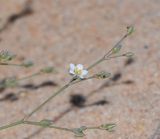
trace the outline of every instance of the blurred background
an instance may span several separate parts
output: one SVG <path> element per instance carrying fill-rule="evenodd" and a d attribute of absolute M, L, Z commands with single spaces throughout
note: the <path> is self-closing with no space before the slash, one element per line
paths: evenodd
<path fill-rule="evenodd" d="M 88 126 L 95 126 L 107 123 L 116 123 L 116 129 L 112 134 L 106 131 L 96 130 L 87 131 L 84 139 L 160 139 L 160 110 L 159 108 L 160 104 L 160 62 L 160 0 L 78 0 L 0 0 L 0 50 L 7 50 L 18 56 L 10 63 L 21 63 L 24 61 L 32 61 L 35 63 L 33 67 L 28 68 L 8 66 L 0 66 L 0 83 L 2 84 L 5 79 L 11 77 L 22 78 L 37 72 L 42 68 L 53 65 L 58 73 L 46 74 L 34 77 L 20 82 L 18 86 L 6 88 L 0 87 L 0 126 L 21 118 L 32 110 L 50 96 L 50 95 L 71 78 L 68 73 L 69 63 L 81 63 L 86 67 L 98 59 L 114 45 L 126 32 L 126 27 L 134 24 L 136 31 L 123 42 L 123 48 L 121 53 L 131 51 L 136 55 L 132 58 L 122 58 L 114 59 L 102 63 L 89 72 L 90 75 L 103 70 L 110 72 L 113 76 L 107 80 L 90 80 L 73 86 L 57 97 L 30 118 L 33 120 L 52 119 L 56 125 L 71 128 L 79 127 L 83 125 Z M 38 127 L 25 125 L 26 126 L 19 126 L 0 132 L 0 139 L 74 139 L 75 137 L 70 133 L 53 129 L 42 129 Z"/>

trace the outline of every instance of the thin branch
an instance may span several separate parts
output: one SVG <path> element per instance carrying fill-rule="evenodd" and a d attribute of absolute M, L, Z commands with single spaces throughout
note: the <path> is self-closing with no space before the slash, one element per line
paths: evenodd
<path fill-rule="evenodd" d="M 36 108 L 30 113 L 26 116 L 23 118 L 25 120 L 32 116 L 32 115 L 40 109 L 47 103 L 60 93 L 64 90 L 69 87 L 69 84 L 64 85 L 62 88 L 61 88 L 55 93 L 53 94 L 46 100 L 40 105 Z"/>
<path fill-rule="evenodd" d="M 33 125 L 38 126 L 45 128 L 52 128 L 62 130 L 68 131 L 72 132 L 72 129 L 62 127 L 50 125 L 44 125 L 40 122 L 30 121 L 23 121 L 23 124 Z"/>
<path fill-rule="evenodd" d="M 19 125 L 23 123 L 22 120 L 20 120 L 15 122 L 14 122 L 7 125 L 2 126 L 1 125 L 0 130 L 2 130 L 13 127 Z"/>
<path fill-rule="evenodd" d="M 124 40 L 125 39 L 127 38 L 129 34 L 127 32 L 116 44 L 112 47 L 113 48 L 109 50 L 104 56 L 106 58 L 112 55 L 112 52 L 114 49 L 115 48 L 121 44 Z"/>
<path fill-rule="evenodd" d="M 17 64 L 11 63 L 0 63 L 0 65 L 5 66 L 12 66 L 21 67 L 25 67 L 21 64 Z"/>

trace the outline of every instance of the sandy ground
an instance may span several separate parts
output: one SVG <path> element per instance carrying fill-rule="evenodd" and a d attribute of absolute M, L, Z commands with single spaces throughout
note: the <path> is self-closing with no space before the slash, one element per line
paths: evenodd
<path fill-rule="evenodd" d="M 53 119 L 56 125 L 72 128 L 79 127 L 83 125 L 90 126 L 94 126 L 112 122 L 117 124 L 115 132 L 111 133 L 105 131 L 95 130 L 87 131 L 84 139 L 160 139 L 160 129 L 158 129 L 160 122 L 160 84 L 160 62 L 160 0 L 79 0 L 35 0 L 31 1 L 21 0 L 14 0 L 10 1 L 4 0 L 0 0 L 0 50 L 8 50 L 17 55 L 13 63 L 19 63 L 25 60 L 33 60 L 36 65 L 28 69 L 15 67 L 0 67 L 0 79 L 2 80 L 7 77 L 15 77 L 20 78 L 31 74 L 46 66 L 54 66 L 58 72 L 57 74 L 46 75 L 40 76 L 21 82 L 21 86 L 14 88 L 8 88 L 0 91 L 0 125 L 15 121 L 28 113 L 41 103 L 69 79 L 68 70 L 69 63 L 82 63 L 86 67 L 98 59 L 117 42 L 125 32 L 128 25 L 134 25 L 137 31 L 123 43 L 124 47 L 123 52 L 131 51 L 135 53 L 134 59 L 130 60 L 124 58 L 116 59 L 102 63 L 93 69 L 89 74 L 91 75 L 102 70 L 110 71 L 115 78 L 108 80 L 92 80 L 81 83 L 66 90 L 65 93 L 58 96 L 51 102 L 38 112 L 32 116 L 31 120 Z M 25 125 L 5 130 L 0 132 L 0 139 L 74 139 L 73 134 L 63 131 L 48 129 L 42 130 L 37 127 Z M 84 107 L 73 106 L 70 100 L 73 95 L 79 95 L 78 100 L 76 98 L 76 105 L 81 99 Z M 15 98 L 19 92 L 23 92 L 23 94 Z M 99 100 L 105 102 L 98 105 Z M 33 85 L 26 88 L 24 85 Z"/>

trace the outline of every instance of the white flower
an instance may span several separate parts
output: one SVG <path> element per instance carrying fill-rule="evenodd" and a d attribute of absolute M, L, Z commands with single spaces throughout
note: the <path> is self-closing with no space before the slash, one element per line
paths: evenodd
<path fill-rule="evenodd" d="M 88 71 L 83 69 L 83 65 L 81 64 L 73 65 L 75 64 L 70 64 L 70 68 L 69 72 L 70 74 L 75 75 L 81 78 L 82 80 L 84 77 L 85 76 L 88 74 Z"/>

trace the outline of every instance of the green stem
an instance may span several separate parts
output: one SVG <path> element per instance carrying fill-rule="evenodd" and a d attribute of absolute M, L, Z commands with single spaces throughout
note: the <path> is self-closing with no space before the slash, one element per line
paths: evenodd
<path fill-rule="evenodd" d="M 73 85 L 77 83 L 91 79 L 96 78 L 94 76 L 90 76 L 90 77 L 82 79 L 78 78 L 78 79 L 70 83 L 70 85 Z"/>
<path fill-rule="evenodd" d="M 128 35 L 128 33 L 124 35 L 112 48 L 112 49 L 109 50 L 104 56 L 104 58 L 108 58 L 111 54 L 112 56 L 112 52 L 114 48 L 121 44 L 121 43 Z"/>
<path fill-rule="evenodd" d="M 42 73 L 38 72 L 36 73 L 35 73 L 31 75 L 18 79 L 16 80 L 19 81 L 25 80 L 31 78 L 35 76 L 37 76 L 41 74 Z"/>
<path fill-rule="evenodd" d="M 41 74 L 42 73 L 38 72 L 36 73 L 35 73 L 31 75 L 18 79 L 15 80 L 15 82 L 17 82 L 31 78 L 37 76 Z M 2 84 L 4 83 L 0 84 L 0 88 L 4 88 L 8 87 L 8 84 L 4 84 L 6 83 Z"/>
<path fill-rule="evenodd" d="M 73 132 L 72 129 L 62 127 L 50 125 L 44 125 L 40 122 L 28 121 L 23 121 L 23 124 L 33 125 L 38 126 L 45 128 L 52 128 L 62 130 Z"/>
<path fill-rule="evenodd" d="M 16 126 L 22 124 L 23 122 L 24 121 L 20 120 L 19 121 L 11 123 L 7 125 L 3 126 L 0 127 L 0 130 L 2 130 Z"/>
<path fill-rule="evenodd" d="M 64 90 L 69 87 L 69 84 L 64 85 L 62 88 L 61 88 L 55 93 L 53 94 L 40 105 L 36 108 L 30 113 L 26 116 L 25 115 L 24 120 L 28 119 L 30 117 L 41 108 L 47 103 L 51 100 L 56 96 L 62 92 Z"/>
<path fill-rule="evenodd" d="M 24 67 L 20 64 L 17 64 L 5 63 L 0 63 L 0 65 L 11 66 Z"/>
<path fill-rule="evenodd" d="M 87 129 L 92 129 L 90 130 L 95 129 L 99 129 L 99 127 L 97 126 L 95 127 L 87 127 Z"/>
<path fill-rule="evenodd" d="M 100 63 L 104 60 L 104 57 L 101 58 L 88 67 L 87 70 L 90 70 L 91 69 Z"/>

